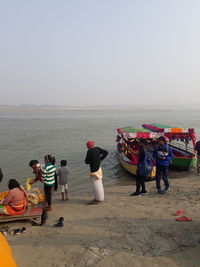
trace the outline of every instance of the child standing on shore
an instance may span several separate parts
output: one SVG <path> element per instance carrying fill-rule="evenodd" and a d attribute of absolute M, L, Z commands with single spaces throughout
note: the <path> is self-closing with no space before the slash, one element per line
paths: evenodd
<path fill-rule="evenodd" d="M 42 177 L 44 185 L 45 199 L 45 200 L 48 204 L 48 210 L 50 211 L 52 208 L 51 203 L 52 205 L 52 195 L 53 189 L 55 182 L 55 178 L 56 168 L 53 164 L 55 163 L 55 158 L 50 155 L 46 155 L 44 158 L 45 165 L 43 171 Z"/>
<path fill-rule="evenodd" d="M 57 174 L 59 178 L 59 184 L 61 187 L 61 193 L 62 199 L 61 199 L 62 201 L 67 200 L 68 200 L 68 180 L 69 172 L 66 166 L 67 165 L 67 161 L 65 160 L 61 160 L 60 165 L 61 163 L 61 167 L 58 170 Z"/>

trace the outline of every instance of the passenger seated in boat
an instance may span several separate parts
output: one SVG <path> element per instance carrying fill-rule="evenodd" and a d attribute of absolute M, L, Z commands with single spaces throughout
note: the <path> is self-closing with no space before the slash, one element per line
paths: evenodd
<path fill-rule="evenodd" d="M 130 163 L 131 163 L 135 165 L 139 164 L 138 163 L 138 159 L 139 153 L 138 147 L 135 145 L 132 146 L 128 148 L 127 156 L 130 160 L 129 164 Z"/>
<path fill-rule="evenodd" d="M 118 151 L 120 152 L 124 152 L 125 150 L 125 143 L 118 143 Z"/>
<path fill-rule="evenodd" d="M 1 201 L 0 208 L 0 215 L 19 215 L 25 212 L 27 205 L 27 196 L 25 191 L 20 185 L 16 179 L 10 179 L 8 183 L 9 192 L 8 193 L 6 197 Z"/>

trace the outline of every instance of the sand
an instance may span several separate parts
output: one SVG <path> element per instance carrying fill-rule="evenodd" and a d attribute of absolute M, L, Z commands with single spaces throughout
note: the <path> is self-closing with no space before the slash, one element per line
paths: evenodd
<path fill-rule="evenodd" d="M 6 237 L 12 249 L 14 257 L 19 267 L 37 267 L 52 266 L 50 267 L 95 266 L 101 267 L 110 266 L 140 266 L 144 267 L 155 266 L 178 266 L 185 267 L 200 266 L 200 211 L 200 174 L 199 176 L 193 172 L 176 172 L 170 173 L 171 178 L 171 191 L 165 195 L 158 195 L 155 191 L 155 182 L 151 182 L 147 183 L 148 195 L 140 197 L 130 197 L 129 195 L 135 189 L 131 180 L 105 188 L 106 198 L 104 203 L 97 205 L 90 206 L 86 205 L 90 198 L 90 194 L 72 196 L 68 202 L 60 202 L 60 194 L 55 194 L 53 210 L 49 212 L 47 222 L 45 226 L 32 226 L 27 222 L 9 223 L 10 228 L 27 226 L 27 233 L 16 236 L 8 236 Z M 193 218 L 193 222 L 177 222 L 172 213 L 180 209 L 187 209 L 186 215 Z M 61 215 L 65 218 L 65 225 L 61 228 L 53 228 L 52 226 Z"/>

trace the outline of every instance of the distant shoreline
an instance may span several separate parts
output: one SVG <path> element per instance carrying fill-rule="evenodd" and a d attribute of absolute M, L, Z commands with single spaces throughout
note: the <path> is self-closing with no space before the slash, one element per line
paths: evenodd
<path fill-rule="evenodd" d="M 1 105 L 0 108 L 0 112 L 9 111 L 28 111 L 26 112 L 33 111 L 83 111 L 123 111 L 141 111 L 146 112 L 144 111 L 159 112 L 164 112 L 177 111 L 181 110 L 182 111 L 195 110 L 199 110 L 200 108 L 199 106 L 195 106 L 191 107 L 187 106 L 172 106 L 168 107 L 156 106 L 146 106 L 141 107 L 137 106 L 134 107 L 130 106 L 79 106 L 29 106 L 9 106 L 5 105 L 5 106 Z"/>
<path fill-rule="evenodd" d="M 0 111 L 28 111 L 26 112 L 31 111 L 103 111 L 101 112 L 108 111 L 147 111 L 171 111 L 171 109 L 162 109 L 140 108 L 118 108 L 104 107 L 106 108 L 100 107 L 84 107 L 86 108 L 80 107 L 73 108 L 63 107 L 51 107 L 53 108 L 47 107 L 0 107 Z"/>

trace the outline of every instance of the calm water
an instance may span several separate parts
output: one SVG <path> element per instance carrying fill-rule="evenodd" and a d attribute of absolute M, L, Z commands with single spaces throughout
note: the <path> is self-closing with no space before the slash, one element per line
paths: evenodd
<path fill-rule="evenodd" d="M 186 112 L 180 111 L 138 111 L 113 111 L 16 111 L 0 111 L 0 165 L 4 174 L 4 179 L 1 184 L 0 191 L 5 190 L 8 178 L 16 178 L 23 184 L 27 177 L 32 176 L 32 171 L 28 165 L 29 161 L 32 159 L 42 160 L 45 154 L 51 154 L 56 156 L 58 166 L 61 159 L 67 159 L 71 174 L 70 177 L 70 187 L 73 192 L 80 192 L 87 189 L 89 184 L 89 168 L 84 163 L 86 151 L 85 142 L 90 139 L 95 140 L 96 144 L 109 151 L 109 157 L 103 162 L 104 178 L 104 183 L 106 184 L 118 182 L 127 175 L 120 167 L 115 157 L 116 151 L 115 145 L 116 132 L 116 128 L 127 126 L 139 126 L 145 122 L 155 122 L 186 127 L 192 127 L 196 128 L 198 133 L 200 127 L 199 112 L 195 111 Z"/>

